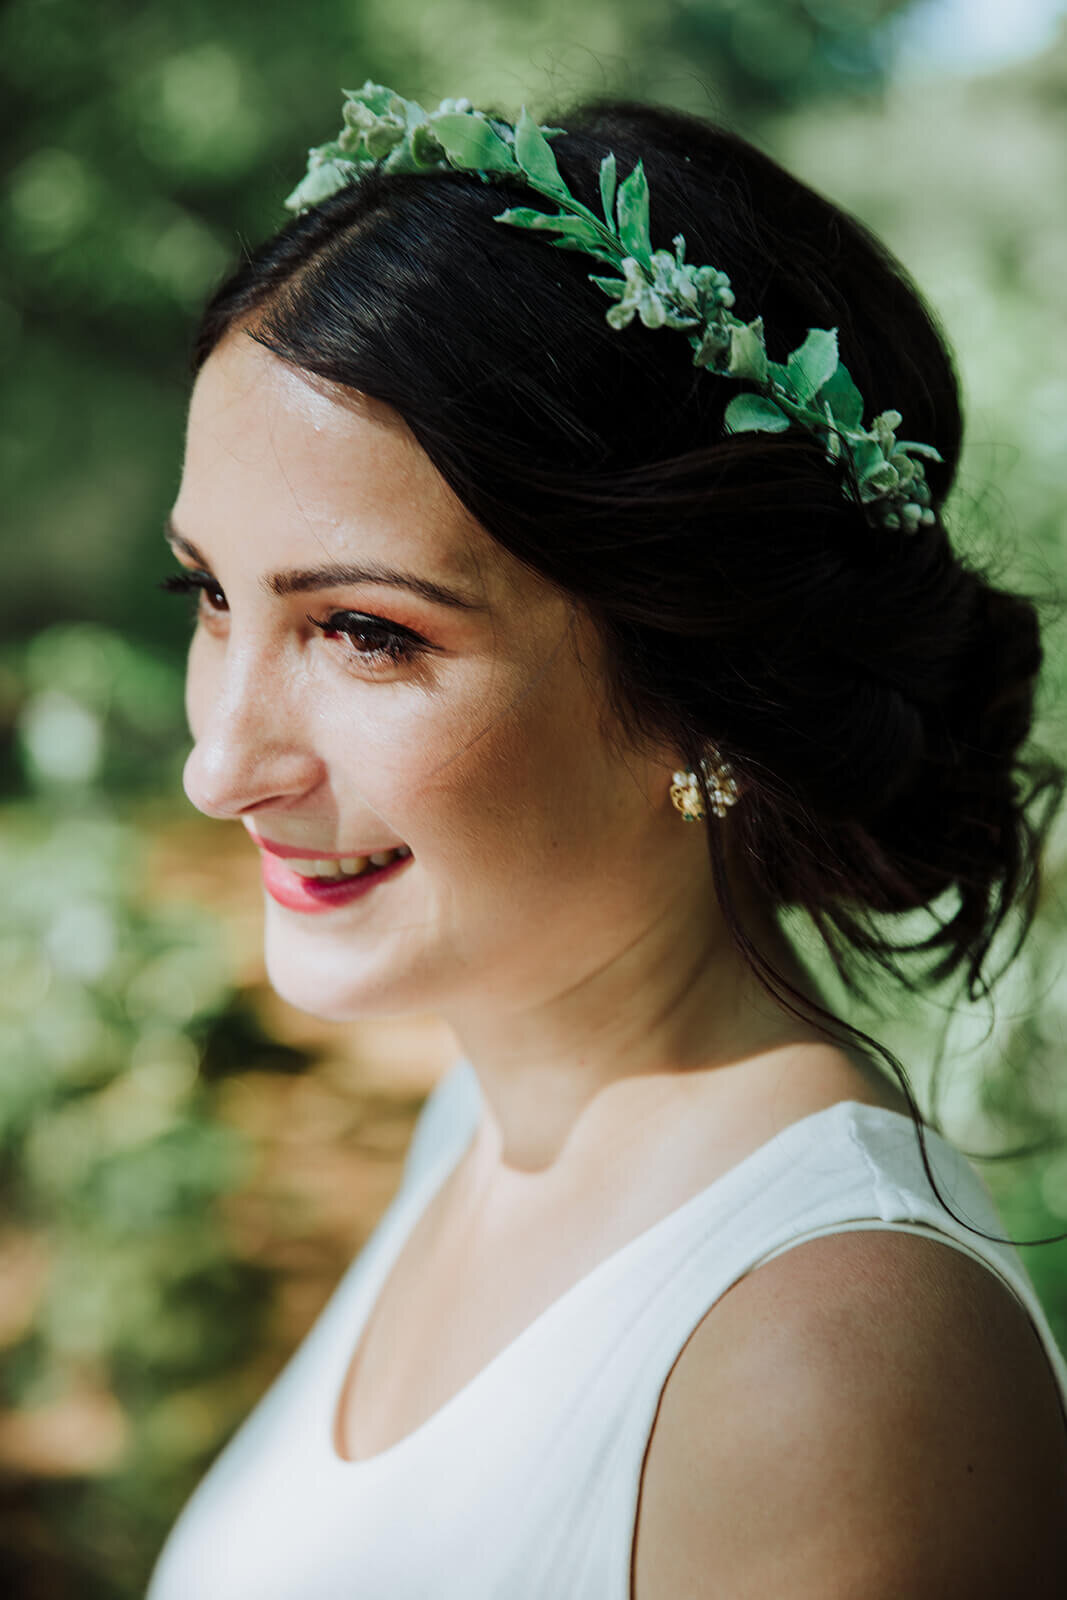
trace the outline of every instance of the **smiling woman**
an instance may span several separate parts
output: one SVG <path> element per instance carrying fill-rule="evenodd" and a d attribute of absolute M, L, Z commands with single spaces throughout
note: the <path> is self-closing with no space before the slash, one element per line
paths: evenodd
<path fill-rule="evenodd" d="M 677 113 L 626 103 L 580 107 L 545 131 L 446 102 L 432 114 L 373 84 L 347 97 L 345 130 L 313 155 L 290 222 L 219 289 L 201 324 L 182 482 L 168 536 L 198 610 L 188 669 L 188 796 L 206 814 L 242 824 L 262 859 L 270 981 L 293 1004 L 330 1019 L 433 1010 L 453 1025 L 464 1053 L 424 1107 L 395 1202 L 298 1353 L 189 1502 L 159 1561 L 150 1598 L 688 1600 L 697 1596 L 1053 1596 L 1067 1583 L 1067 1367 L 985 1187 L 961 1154 L 922 1120 L 892 1052 L 832 1011 L 783 926 L 783 908 L 806 911 L 855 990 L 864 963 L 899 969 L 892 914 L 930 907 L 929 976 L 985 989 L 988 951 L 1010 914 L 1025 937 L 1039 888 L 1040 848 L 1065 782 L 1054 763 L 1023 757 L 1042 650 L 1031 602 L 998 588 L 954 554 L 941 516 L 961 441 L 956 385 L 941 338 L 904 272 L 860 226 L 731 133 Z"/>
<path fill-rule="evenodd" d="M 502 1003 L 518 1004 L 530 979 L 555 990 L 566 977 L 565 955 L 539 936 L 560 892 L 546 861 L 594 902 L 608 892 L 608 863 L 623 851 L 637 859 L 648 806 L 623 752 L 611 753 L 597 732 L 598 696 L 574 648 L 562 648 L 575 621 L 571 601 L 480 533 L 409 432 L 380 405 L 339 403 L 250 338 L 236 334 L 206 363 L 191 406 L 185 473 L 172 524 L 194 533 L 201 615 L 189 660 L 187 707 L 196 743 L 186 769 L 186 791 L 202 812 L 238 819 L 263 841 L 270 981 L 292 1003 L 335 1019 L 410 1008 L 451 1010 L 492 976 Z M 365 857 L 402 848 L 409 868 L 384 867 L 372 880 L 328 881 L 300 877 L 285 860 Z M 342 937 L 333 922 L 287 914 L 362 900 L 374 882 L 384 891 Z M 593 825 L 599 795 L 618 793 L 614 826 Z M 589 905 L 585 938 L 605 940 L 604 909 Z M 520 897 L 529 929 L 507 928 L 515 897 Z M 187 558 L 194 545 L 183 532 L 176 550 Z M 574 827 L 581 793 L 589 815 Z"/>

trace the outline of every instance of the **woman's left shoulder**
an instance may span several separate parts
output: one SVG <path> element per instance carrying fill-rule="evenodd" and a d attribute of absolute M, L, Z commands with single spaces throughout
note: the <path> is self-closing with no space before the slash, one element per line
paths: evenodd
<path fill-rule="evenodd" d="M 795 1246 L 739 1280 L 697 1325 L 667 1379 L 645 1462 L 635 1549 L 634 1600 L 688 1600 L 714 1592 L 738 1600 L 778 1593 L 800 1600 L 861 1596 L 866 1600 L 961 1600 L 1050 1599 L 1067 1594 L 1067 1424 L 1049 1359 L 1024 1308 L 997 1275 L 949 1243 L 901 1231 L 878 1229 L 828 1234 Z"/>

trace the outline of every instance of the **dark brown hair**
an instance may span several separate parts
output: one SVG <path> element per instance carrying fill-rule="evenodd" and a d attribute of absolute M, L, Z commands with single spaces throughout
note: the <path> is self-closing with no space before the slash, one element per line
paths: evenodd
<path fill-rule="evenodd" d="M 872 527 L 810 436 L 725 435 L 722 414 L 737 385 L 693 368 L 689 341 L 674 331 L 608 327 L 604 294 L 587 280 L 596 264 L 492 220 L 507 204 L 529 204 L 529 192 L 468 174 L 368 175 L 295 219 L 246 259 L 208 304 L 196 339 L 197 369 L 229 329 L 242 326 L 285 361 L 394 407 L 452 488 L 494 540 L 589 609 L 609 646 L 615 703 L 634 733 L 673 744 L 695 770 L 709 740 L 732 762 L 745 796 L 730 813 L 729 832 L 767 902 L 809 914 L 849 992 L 863 995 L 862 971 L 885 970 L 911 989 L 958 974 L 971 1000 L 990 994 L 989 952 L 1009 914 L 1019 918 L 1013 960 L 1034 918 L 1044 837 L 1064 794 L 1065 772 L 1048 758 L 1023 758 L 1043 650 L 1034 602 L 998 586 L 953 550 L 939 512 L 956 472 L 962 428 L 957 381 L 942 334 L 901 266 L 865 227 L 733 132 L 679 112 L 636 103 L 596 101 L 560 113 L 553 148 L 572 193 L 595 205 L 599 160 L 613 149 L 623 175 L 640 158 L 650 182 L 654 244 L 685 234 L 688 258 L 729 273 L 741 317 L 763 316 L 771 358 L 781 360 L 813 326 L 833 328 L 871 416 L 890 407 L 904 414 L 904 435 L 936 446 L 944 460 L 927 467 L 938 521 L 914 534 Z M 736 946 L 777 1000 L 874 1047 L 900 1077 L 922 1141 L 922 1120 L 899 1062 L 884 1045 L 800 995 L 750 941 L 729 891 L 722 827 L 709 812 L 708 840 L 716 888 Z M 929 907 L 934 925 L 925 939 L 894 940 L 885 916 Z"/>

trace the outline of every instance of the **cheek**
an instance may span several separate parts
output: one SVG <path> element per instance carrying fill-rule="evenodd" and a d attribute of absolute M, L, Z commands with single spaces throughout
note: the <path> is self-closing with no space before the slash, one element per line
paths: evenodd
<path fill-rule="evenodd" d="M 333 748 L 332 768 L 338 806 L 353 813 L 368 806 L 391 824 L 429 868 L 435 861 L 442 865 L 477 852 L 493 802 L 506 782 L 507 763 L 498 729 L 486 707 L 476 701 L 457 714 L 445 704 L 401 704 L 398 696 L 387 713 L 380 703 L 372 712 L 331 718 L 328 739 Z"/>
<path fill-rule="evenodd" d="M 569 876 L 583 879 L 608 850 L 618 851 L 628 831 L 640 826 L 649 811 L 628 769 L 618 772 L 590 715 L 580 703 L 517 693 L 502 707 L 482 702 L 476 713 L 452 719 L 438 706 L 421 722 L 415 718 L 393 748 L 379 742 L 378 771 L 362 774 L 362 791 L 373 804 L 377 792 L 394 807 L 391 819 L 431 874 L 438 865 L 455 895 L 532 877 L 543 880 L 546 870 L 566 862 Z"/>
<path fill-rule="evenodd" d="M 487 794 L 506 774 L 509 747 L 522 737 L 521 709 L 530 674 L 485 658 L 429 664 L 422 679 L 378 683 L 347 679 L 341 669 L 321 675 L 317 684 L 305 728 L 331 769 L 338 807 L 355 811 L 363 802 L 423 832 L 449 832 L 483 809 Z"/>

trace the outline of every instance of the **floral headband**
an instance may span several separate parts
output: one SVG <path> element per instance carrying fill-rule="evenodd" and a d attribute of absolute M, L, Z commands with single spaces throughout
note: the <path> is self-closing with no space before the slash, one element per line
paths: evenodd
<path fill-rule="evenodd" d="M 602 217 L 572 196 L 560 174 L 548 139 L 565 130 L 539 126 L 524 108 L 515 126 L 473 108 L 466 99 L 446 99 L 432 112 L 369 80 L 359 91 L 344 91 L 343 127 L 334 140 L 310 151 L 306 175 L 285 201 L 289 210 L 306 210 L 372 169 L 403 173 L 466 170 L 485 181 L 519 181 L 560 207 L 555 214 L 525 206 L 505 209 L 493 220 L 556 236 L 547 241 L 558 248 L 581 252 L 609 265 L 618 276 L 588 275 L 613 302 L 605 316 L 612 329 L 624 329 L 636 315 L 645 327 L 686 330 L 696 365 L 749 386 L 726 406 L 727 431 L 781 433 L 796 423 L 818 437 L 830 461 L 844 460 L 851 470 L 844 492 L 881 526 L 913 532 L 936 521 L 922 459 L 943 460 L 933 446 L 895 438 L 902 414 L 886 410 L 863 427 L 864 399 L 838 356 L 836 329 L 810 328 L 802 344 L 778 364 L 767 357 L 762 317 L 746 323 L 731 314 L 735 298 L 728 275 L 714 267 L 686 262 L 684 235 L 673 236 L 673 252 L 651 246 L 648 184 L 640 161 L 620 184 L 613 152 L 602 159 L 598 178 Z"/>

